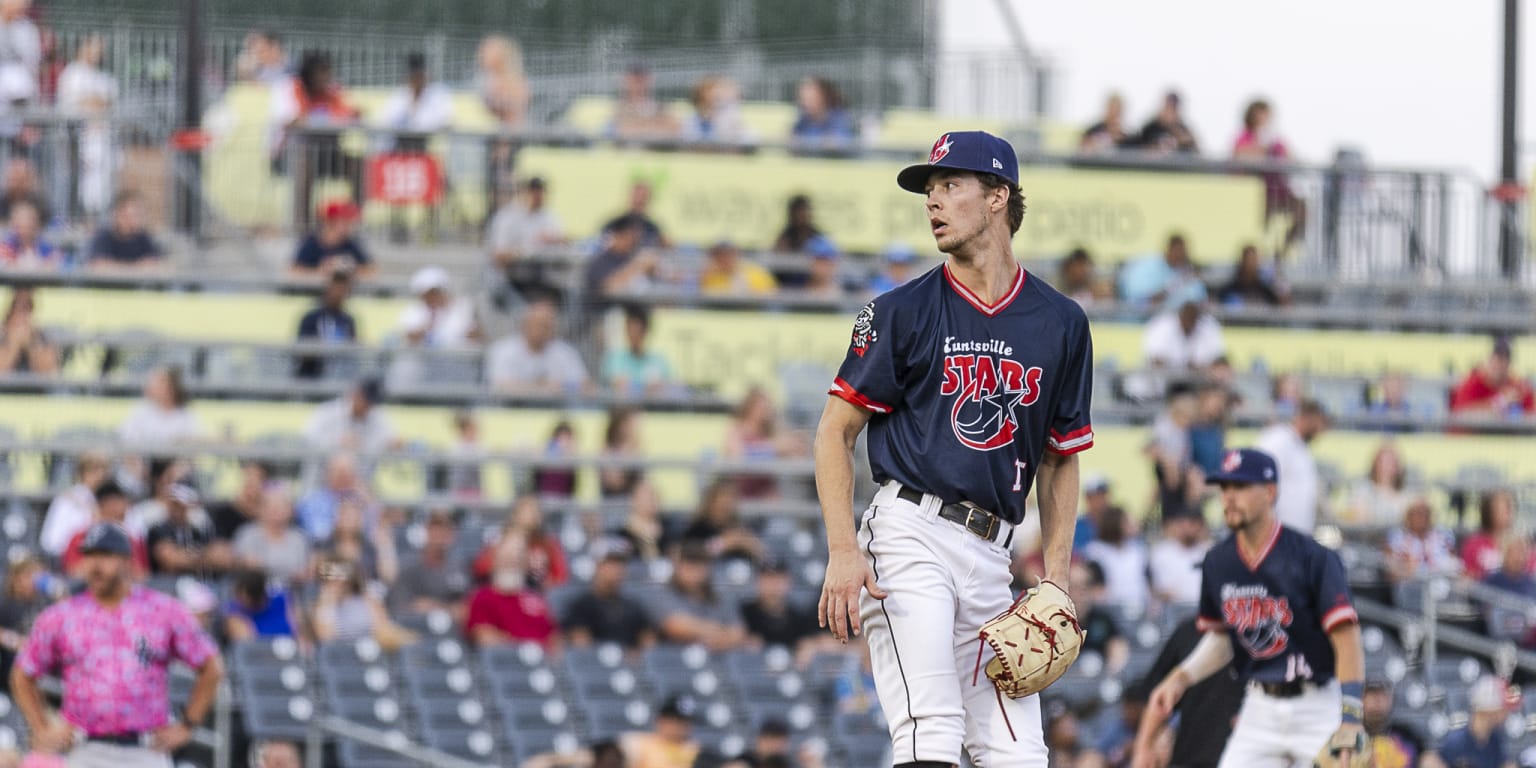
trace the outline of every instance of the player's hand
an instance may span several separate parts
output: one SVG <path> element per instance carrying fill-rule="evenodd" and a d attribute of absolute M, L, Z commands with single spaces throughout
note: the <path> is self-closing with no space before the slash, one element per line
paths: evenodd
<path fill-rule="evenodd" d="M 857 637 L 861 632 L 858 602 L 861 589 L 867 589 L 875 599 L 884 599 L 888 594 L 877 585 L 872 569 L 857 549 L 848 552 L 835 552 L 829 558 L 822 592 L 818 605 L 818 619 L 821 627 L 830 629 L 834 637 L 846 643 L 851 634 Z"/>
<path fill-rule="evenodd" d="M 76 737 L 75 728 L 61 718 L 52 717 L 43 728 L 34 730 L 30 738 L 31 747 L 35 751 L 50 754 L 62 754 L 68 752 L 72 747 Z"/>
<path fill-rule="evenodd" d="M 172 753 L 190 741 L 191 737 L 191 730 L 186 724 L 179 722 L 172 722 L 153 731 L 151 745 L 154 750 L 168 754 Z"/>
<path fill-rule="evenodd" d="M 1161 721 L 1166 721 L 1171 715 L 1182 696 L 1189 686 L 1188 676 L 1182 669 L 1174 669 L 1153 691 L 1148 700 L 1148 708 L 1152 716 Z"/>

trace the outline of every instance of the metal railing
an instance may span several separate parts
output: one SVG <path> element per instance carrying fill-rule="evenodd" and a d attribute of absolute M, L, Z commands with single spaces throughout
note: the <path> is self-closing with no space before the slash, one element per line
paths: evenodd
<path fill-rule="evenodd" d="M 305 768 L 322 768 L 326 736 L 352 741 L 383 750 L 434 768 L 489 768 L 490 762 L 477 763 L 415 742 L 399 731 L 384 731 L 370 727 L 333 715 L 316 715 L 310 719 L 305 749 Z"/>

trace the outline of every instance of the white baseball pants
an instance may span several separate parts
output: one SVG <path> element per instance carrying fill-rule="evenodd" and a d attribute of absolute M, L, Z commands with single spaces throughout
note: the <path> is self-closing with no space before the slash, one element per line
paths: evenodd
<path fill-rule="evenodd" d="M 1038 696 L 1002 698 L 983 673 L 976 676 L 979 650 L 981 668 L 993 657 L 990 649 L 978 639 L 980 626 L 1012 605 L 1010 554 L 1000 543 L 988 542 L 938 515 L 942 502 L 928 495 L 920 505 L 896 498 L 901 486 L 889 482 L 880 489 L 864 516 L 858 542 L 888 598 L 878 601 L 864 591 L 860 603 L 861 621 L 870 650 L 876 687 L 893 741 L 893 763 L 932 761 L 959 765 L 963 747 L 978 768 L 1046 767 L 1047 761 Z"/>
<path fill-rule="evenodd" d="M 69 753 L 66 761 L 69 768 L 172 768 L 172 759 L 166 754 L 146 747 L 117 745 L 98 742 L 85 742 L 73 748 Z"/>
<path fill-rule="evenodd" d="M 1338 682 L 1332 681 L 1323 686 L 1309 686 L 1301 695 L 1290 698 L 1277 698 L 1264 693 L 1256 684 L 1248 685 L 1235 726 L 1217 768 L 1285 768 L 1310 766 L 1341 724 L 1341 695 Z"/>

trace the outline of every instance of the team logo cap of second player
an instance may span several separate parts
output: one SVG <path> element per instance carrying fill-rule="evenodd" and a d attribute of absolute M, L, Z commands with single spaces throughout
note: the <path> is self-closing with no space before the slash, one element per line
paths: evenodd
<path fill-rule="evenodd" d="M 1246 448 L 1230 450 L 1224 454 L 1218 472 L 1208 475 L 1206 479 L 1208 484 L 1225 483 L 1256 484 L 1278 483 L 1278 471 L 1276 463 L 1270 455 L 1262 451 Z"/>
<path fill-rule="evenodd" d="M 998 137 L 982 131 L 956 131 L 943 134 L 933 144 L 926 163 L 907 167 L 898 174 L 898 185 L 907 191 L 922 194 L 929 176 L 938 169 L 952 169 L 995 174 L 1017 184 L 1019 180 L 1018 163 L 1014 150 L 1008 142 Z"/>

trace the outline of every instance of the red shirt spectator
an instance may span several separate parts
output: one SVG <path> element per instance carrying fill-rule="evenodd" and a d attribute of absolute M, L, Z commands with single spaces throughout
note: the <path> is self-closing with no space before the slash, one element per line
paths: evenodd
<path fill-rule="evenodd" d="M 73 534 L 62 556 L 61 562 L 65 573 L 73 576 L 82 557 L 80 549 L 84 538 L 89 529 L 85 529 Z M 133 566 L 136 578 L 144 578 L 149 572 L 148 551 L 143 540 L 136 536 L 131 536 Z"/>
<path fill-rule="evenodd" d="M 1506 488 L 1485 494 L 1480 503 L 1480 529 L 1466 538 L 1462 545 L 1461 555 L 1466 576 L 1474 580 L 1481 580 L 1502 567 L 1502 548 L 1513 527 L 1515 511 L 1513 494 Z"/>
<path fill-rule="evenodd" d="M 1511 370 L 1511 345 L 1507 339 L 1500 338 L 1495 341 L 1492 355 L 1484 365 L 1474 369 L 1452 393 L 1450 406 L 1451 412 L 1501 415 L 1514 411 L 1524 415 L 1536 414 L 1536 396 L 1530 382 L 1514 377 Z"/>
<path fill-rule="evenodd" d="M 551 645 L 556 635 L 557 627 L 546 599 L 540 593 L 524 588 L 503 592 L 492 585 L 480 589 L 471 597 L 466 622 L 466 629 L 471 640 L 480 646 L 517 641 L 532 641 L 547 646 Z"/>

